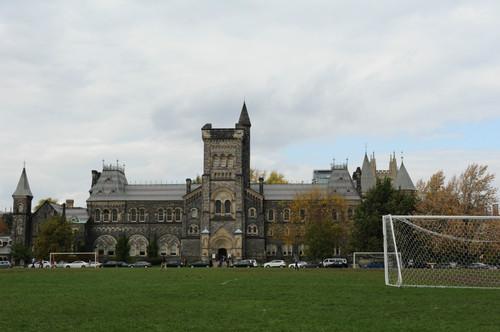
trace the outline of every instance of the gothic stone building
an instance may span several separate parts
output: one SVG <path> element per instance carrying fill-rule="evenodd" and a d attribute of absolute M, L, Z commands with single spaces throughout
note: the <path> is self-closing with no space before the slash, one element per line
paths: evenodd
<path fill-rule="evenodd" d="M 269 232 L 270 225 L 290 222 L 290 204 L 297 194 L 318 190 L 341 195 L 347 202 L 350 216 L 360 201 L 364 183 L 372 185 L 376 170 L 368 169 L 369 181 L 364 181 L 366 176 L 359 168 L 354 174 L 355 179 L 351 178 L 346 165 L 332 165 L 330 170 L 317 171 L 313 174 L 329 174 L 326 180 L 315 179 L 311 184 L 264 184 L 262 179 L 257 183 L 250 183 L 250 150 L 251 124 L 245 103 L 235 128 L 213 128 L 211 124 L 204 125 L 201 130 L 204 147 L 202 182 L 195 184 L 188 178 L 185 184 L 132 185 L 128 183 L 124 169 L 117 165 L 105 165 L 101 172 L 92 171 L 92 181 L 87 207 L 88 218 L 85 235 L 89 249 L 96 250 L 101 257 L 114 256 L 118 238 L 123 235 L 128 236 L 131 256 L 146 256 L 150 241 L 156 240 L 161 255 L 180 256 L 190 261 L 222 257 L 266 259 L 279 258 L 303 253 L 304 247 L 300 242 L 289 246 Z M 32 197 L 24 169 L 17 189 L 13 196 L 20 234 L 28 239 L 33 235 L 28 216 Z M 46 206 L 44 210 L 57 209 L 53 206 Z M 86 217 L 80 215 L 80 220 Z"/>

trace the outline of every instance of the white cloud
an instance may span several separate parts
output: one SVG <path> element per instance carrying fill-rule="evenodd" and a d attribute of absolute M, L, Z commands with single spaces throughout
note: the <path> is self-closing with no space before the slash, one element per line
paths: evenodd
<path fill-rule="evenodd" d="M 253 160 L 258 168 L 278 168 L 294 179 L 310 180 L 313 165 L 288 163 L 281 152 L 284 148 L 309 140 L 334 141 L 345 135 L 360 137 L 382 136 L 388 139 L 403 134 L 415 137 L 429 134 L 439 138 L 441 130 L 451 122 L 465 124 L 498 118 L 500 59 L 500 27 L 495 15 L 500 9 L 496 1 L 395 2 L 391 1 L 342 2 L 238 1 L 216 2 L 190 1 L 149 2 L 129 1 L 52 2 L 48 5 L 34 1 L 29 3 L 7 2 L 0 4 L 0 109 L 2 158 L 0 177 L 0 206 L 10 206 L 10 195 L 16 185 L 23 159 L 28 161 L 30 179 L 36 196 L 78 196 L 78 203 L 83 204 L 88 189 L 90 169 L 98 167 L 101 159 L 126 161 L 130 180 L 168 179 L 181 181 L 202 171 L 200 128 L 206 121 L 218 126 L 232 126 L 236 122 L 243 97 L 247 100 L 252 121 Z M 418 178 L 447 164 L 431 151 L 426 151 L 428 158 L 426 165 L 408 166 Z M 485 155 L 484 162 L 493 165 L 498 161 L 496 150 Z M 358 157 L 361 147 L 354 147 L 353 157 Z M 464 155 L 475 156 L 475 151 L 465 150 Z M 492 166 L 492 171 L 500 174 L 500 167 Z"/>

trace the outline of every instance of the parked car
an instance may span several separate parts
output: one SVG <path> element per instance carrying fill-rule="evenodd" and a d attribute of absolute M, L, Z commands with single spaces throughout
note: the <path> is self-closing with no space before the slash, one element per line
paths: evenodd
<path fill-rule="evenodd" d="M 253 260 L 247 259 L 243 260 L 240 260 L 233 263 L 232 267 L 236 268 L 241 267 L 247 268 L 254 267 L 255 267 L 254 262 L 251 261 Z"/>
<path fill-rule="evenodd" d="M 328 258 L 323 260 L 323 267 L 328 268 L 344 268 L 348 267 L 347 260 L 346 258 Z"/>
<path fill-rule="evenodd" d="M 253 267 L 258 267 L 259 266 L 256 260 L 254 259 L 248 259 L 253 265 Z"/>
<path fill-rule="evenodd" d="M 148 262 L 144 261 L 137 261 L 137 262 L 130 264 L 129 265 L 130 268 L 148 268 L 152 266 L 152 264 Z"/>
<path fill-rule="evenodd" d="M 285 268 L 286 266 L 286 264 L 284 260 L 272 260 L 272 261 L 264 263 L 264 268 L 269 268 L 274 267 Z"/>
<path fill-rule="evenodd" d="M 363 268 L 374 269 L 383 269 L 384 267 L 384 262 L 371 262 L 365 265 L 361 267 Z"/>
<path fill-rule="evenodd" d="M 130 265 L 122 261 L 108 261 L 104 263 L 103 262 L 102 267 L 127 267 Z"/>
<path fill-rule="evenodd" d="M 103 264 L 99 262 L 91 261 L 88 265 L 88 267 L 93 268 L 99 268 L 103 267 Z"/>
<path fill-rule="evenodd" d="M 208 268 L 209 266 L 209 262 L 201 261 L 197 261 L 192 263 L 189 265 L 191 268 L 196 268 L 201 267 Z"/>
<path fill-rule="evenodd" d="M 0 269 L 12 268 L 10 267 L 12 267 L 10 262 L 8 261 L 0 261 Z"/>
<path fill-rule="evenodd" d="M 307 262 L 303 261 L 298 261 L 297 264 L 296 263 L 292 263 L 287 266 L 290 268 L 294 268 L 292 269 L 296 268 L 296 265 L 297 265 L 298 268 L 305 268 L 305 267 L 307 264 Z"/>
<path fill-rule="evenodd" d="M 319 263 L 313 262 L 306 262 L 306 264 L 302 267 L 305 268 L 318 268 L 322 267 L 322 263 L 320 261 Z"/>
<path fill-rule="evenodd" d="M 66 263 L 64 264 L 64 268 L 84 268 L 88 267 L 88 263 L 80 260 L 81 261 L 75 261 L 70 263 Z"/>
<path fill-rule="evenodd" d="M 476 262 L 469 265 L 468 266 L 469 269 L 497 269 L 497 267 L 492 265 L 485 264 L 485 263 Z"/>
<path fill-rule="evenodd" d="M 37 261 L 33 264 L 29 264 L 28 267 L 31 268 L 41 268 L 40 263 L 40 261 Z M 43 268 L 51 268 L 51 263 L 48 261 L 43 260 L 42 263 Z"/>
<path fill-rule="evenodd" d="M 169 267 L 175 267 L 179 268 L 184 266 L 184 264 L 181 259 L 177 258 L 173 258 L 171 259 L 167 259 L 166 262 L 166 266 Z"/>

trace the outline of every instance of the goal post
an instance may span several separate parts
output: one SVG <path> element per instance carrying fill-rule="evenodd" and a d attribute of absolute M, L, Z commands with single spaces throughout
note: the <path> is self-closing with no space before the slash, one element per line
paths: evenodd
<path fill-rule="evenodd" d="M 387 215 L 382 217 L 383 233 L 385 282 L 387 286 L 406 287 L 443 287 L 466 288 L 500 288 L 500 216 L 422 216 L 400 215 Z"/>
<path fill-rule="evenodd" d="M 50 258 L 50 262 L 53 267 L 57 266 L 60 262 L 69 263 L 80 260 L 90 264 L 91 262 L 92 266 L 90 267 L 98 267 L 98 256 L 97 252 L 53 252 L 49 254 Z"/>

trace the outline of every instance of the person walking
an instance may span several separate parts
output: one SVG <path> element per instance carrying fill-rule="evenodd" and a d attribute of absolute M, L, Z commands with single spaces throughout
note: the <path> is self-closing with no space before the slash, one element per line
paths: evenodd
<path fill-rule="evenodd" d="M 161 265 L 161 269 L 165 269 L 167 268 L 166 263 L 166 259 L 165 255 L 162 255 Z"/>

